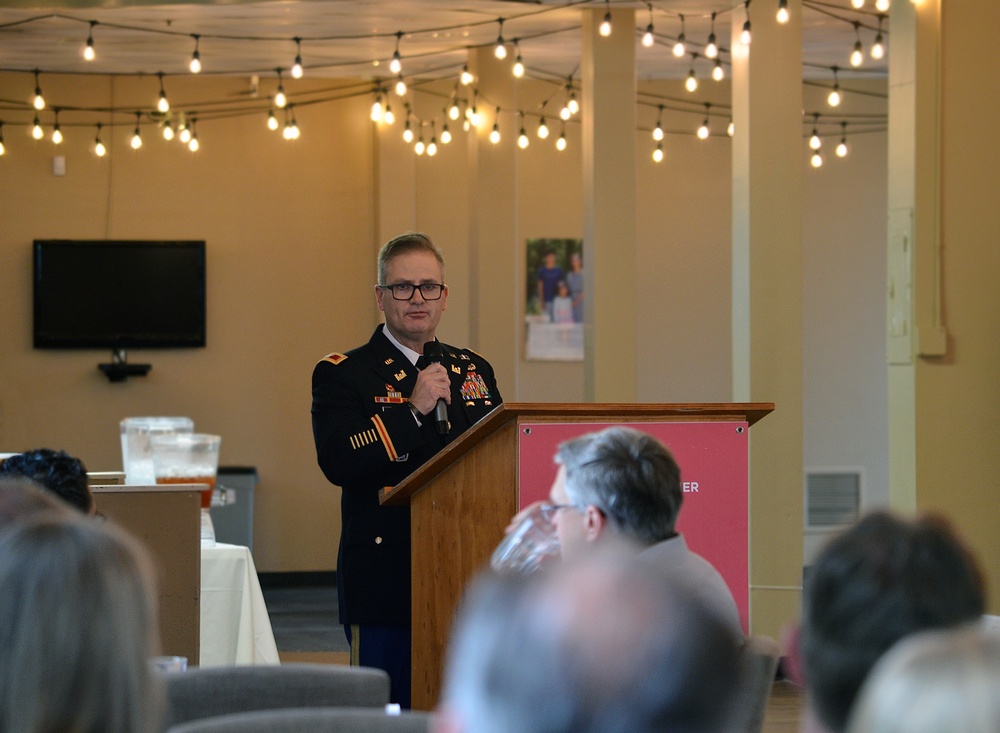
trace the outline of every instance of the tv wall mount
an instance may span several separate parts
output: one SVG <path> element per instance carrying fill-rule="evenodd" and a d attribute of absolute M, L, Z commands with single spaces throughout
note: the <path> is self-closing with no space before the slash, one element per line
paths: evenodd
<path fill-rule="evenodd" d="M 116 348 L 112 350 L 112 359 L 111 363 L 102 363 L 98 364 L 98 368 L 106 375 L 109 381 L 113 383 L 126 381 L 131 376 L 146 376 L 152 368 L 152 364 L 127 364 L 127 350 L 123 348 Z"/>

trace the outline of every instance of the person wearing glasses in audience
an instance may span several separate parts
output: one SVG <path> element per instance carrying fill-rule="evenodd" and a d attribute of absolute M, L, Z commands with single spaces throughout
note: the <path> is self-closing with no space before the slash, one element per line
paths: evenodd
<path fill-rule="evenodd" d="M 377 498 L 381 488 L 396 485 L 502 402 L 492 366 L 476 352 L 439 343 L 434 336 L 448 300 L 442 253 L 426 234 L 406 233 L 387 242 L 379 252 L 375 300 L 385 319 L 366 344 L 347 352 L 329 354 L 315 366 L 312 381 L 312 421 L 319 466 L 330 483 L 341 487 L 342 527 L 337 569 L 340 619 L 350 642 L 352 664 L 382 668 L 391 674 L 391 701 L 410 707 L 410 524 L 408 507 L 382 507 Z"/>
<path fill-rule="evenodd" d="M 688 586 L 696 598 L 716 615 L 739 641 L 744 637 L 735 600 L 723 578 L 709 562 L 689 549 L 684 538 L 675 529 L 683 498 L 680 469 L 668 449 L 652 435 L 624 426 L 616 426 L 586 434 L 559 444 L 555 460 L 559 467 L 547 503 L 539 504 L 555 525 L 561 556 L 564 560 L 574 558 L 606 542 L 627 542 L 637 550 L 637 561 L 654 565 L 663 573 Z M 513 519 L 510 529 L 517 525 L 525 514 L 540 507 L 537 503 L 526 508 Z"/>

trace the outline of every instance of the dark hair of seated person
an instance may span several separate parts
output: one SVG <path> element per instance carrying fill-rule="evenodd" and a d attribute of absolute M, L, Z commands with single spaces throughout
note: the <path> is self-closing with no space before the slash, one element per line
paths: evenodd
<path fill-rule="evenodd" d="M 86 468 L 81 461 L 65 452 L 42 448 L 28 451 L 11 456 L 0 464 L 0 476 L 21 476 L 32 480 L 39 485 L 57 495 L 63 500 L 86 514 L 92 513 L 94 505 L 93 498 L 89 488 Z"/>

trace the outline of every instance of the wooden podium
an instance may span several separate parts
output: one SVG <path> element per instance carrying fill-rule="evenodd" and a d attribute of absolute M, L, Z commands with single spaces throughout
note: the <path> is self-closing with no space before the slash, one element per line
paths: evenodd
<path fill-rule="evenodd" d="M 450 633 L 454 611 L 467 581 L 484 567 L 522 501 L 522 442 L 537 426 L 564 429 L 576 435 L 613 424 L 628 424 L 640 427 L 671 423 L 732 423 L 745 440 L 745 430 L 774 409 L 773 403 L 713 404 L 594 404 L 504 403 L 395 487 L 382 491 L 381 502 L 390 505 L 409 504 L 411 508 L 412 568 L 412 708 L 430 711 L 438 702 L 446 643 Z M 735 488 L 746 500 L 746 451 L 743 447 L 742 486 Z M 548 491 L 549 486 L 532 485 L 532 492 Z M 551 467 L 552 451 L 544 458 Z M 744 534 L 748 518 L 743 514 Z M 684 461 L 677 457 L 684 473 Z"/>

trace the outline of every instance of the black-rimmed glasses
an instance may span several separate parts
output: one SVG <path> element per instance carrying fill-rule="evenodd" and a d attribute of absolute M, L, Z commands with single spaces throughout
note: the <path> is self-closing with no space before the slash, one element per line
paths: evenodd
<path fill-rule="evenodd" d="M 418 285 L 410 283 L 398 283 L 391 285 L 380 285 L 379 287 L 384 290 L 389 290 L 395 300 L 407 301 L 412 299 L 414 293 L 419 289 L 422 298 L 429 301 L 441 299 L 445 285 L 437 283 L 422 283 Z"/>

